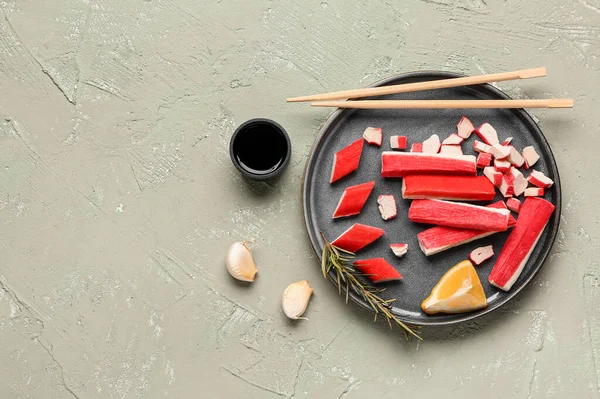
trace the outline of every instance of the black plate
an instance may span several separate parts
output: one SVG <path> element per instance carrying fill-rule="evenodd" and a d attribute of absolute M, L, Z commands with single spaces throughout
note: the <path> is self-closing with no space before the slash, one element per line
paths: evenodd
<path fill-rule="evenodd" d="M 550 251 L 558 230 L 561 206 L 561 192 L 558 170 L 548 142 L 528 113 L 521 109 L 423 110 L 349 110 L 336 110 L 324 124 L 314 144 L 307 162 L 303 186 L 303 207 L 306 226 L 313 249 L 320 260 L 323 242 L 318 232 L 322 232 L 331 241 L 356 222 L 384 228 L 387 234 L 358 253 L 357 258 L 384 257 L 404 275 L 404 281 L 385 283 L 384 298 L 396 298 L 392 312 L 405 322 L 417 325 L 445 325 L 470 320 L 499 308 L 527 286 L 542 266 Z M 541 156 L 535 167 L 554 180 L 555 184 L 543 197 L 555 204 L 556 209 L 520 277 L 508 293 L 499 290 L 488 283 L 487 279 L 498 253 L 510 232 L 500 233 L 426 258 L 419 248 L 416 234 L 430 226 L 411 223 L 407 217 L 410 201 L 401 199 L 401 179 L 383 179 L 380 175 L 382 151 L 389 150 L 389 135 L 407 135 L 410 143 L 421 142 L 435 132 L 442 140 L 456 130 L 456 124 L 464 113 L 478 126 L 487 121 L 495 127 L 501 140 L 513 136 L 512 142 L 519 150 L 528 145 L 533 145 Z M 477 269 L 488 299 L 488 307 L 471 313 L 428 315 L 421 311 L 420 304 L 447 270 L 467 257 L 469 252 L 476 247 L 493 244 L 496 255 Z M 384 136 L 382 148 L 364 145 L 359 170 L 333 184 L 329 183 L 334 153 L 360 137 L 367 126 L 382 127 Z M 383 96 L 372 99 L 444 99 L 461 100 L 484 99 L 510 99 L 507 95 L 489 84 Z M 345 187 L 373 180 L 377 183 L 360 216 L 332 220 L 332 214 Z M 385 79 L 371 86 L 381 86 L 459 77 L 464 75 L 445 72 L 427 71 L 409 73 Z M 381 220 L 376 201 L 377 196 L 386 193 L 395 194 L 399 216 L 388 222 Z M 388 245 L 395 242 L 406 242 L 409 246 L 409 252 L 402 258 L 395 258 Z M 466 154 L 472 153 L 474 134 L 462 146 Z M 361 298 L 351 292 L 350 297 L 365 308 L 370 309 Z"/>

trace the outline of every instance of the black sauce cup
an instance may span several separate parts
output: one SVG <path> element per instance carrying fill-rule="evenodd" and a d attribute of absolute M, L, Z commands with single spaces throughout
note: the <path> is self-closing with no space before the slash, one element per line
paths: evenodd
<path fill-rule="evenodd" d="M 288 135 L 284 128 L 274 121 L 262 118 L 255 118 L 245 122 L 236 129 L 231 138 L 230 145 L 230 156 L 233 163 L 243 176 L 252 180 L 263 181 L 274 180 L 281 175 L 289 163 L 291 155 L 291 143 Z"/>

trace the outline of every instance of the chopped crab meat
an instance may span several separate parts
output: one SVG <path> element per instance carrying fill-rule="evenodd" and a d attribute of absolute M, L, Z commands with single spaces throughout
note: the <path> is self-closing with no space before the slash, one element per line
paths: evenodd
<path fill-rule="evenodd" d="M 498 136 L 496 130 L 488 123 L 483 123 L 476 131 L 476 133 L 479 138 L 488 145 L 499 144 Z"/>
<path fill-rule="evenodd" d="M 407 253 L 408 249 L 408 244 L 404 243 L 397 243 L 395 244 L 390 244 L 390 247 L 396 257 L 401 257 Z"/>
<path fill-rule="evenodd" d="M 443 144 L 441 145 L 440 154 L 463 155 L 462 149 L 460 145 L 449 145 Z"/>
<path fill-rule="evenodd" d="M 524 176 L 517 168 L 511 167 L 509 172 L 512 177 L 512 181 L 514 188 L 514 195 L 519 196 L 523 194 L 528 185 L 527 179 Z"/>
<path fill-rule="evenodd" d="M 519 213 L 521 205 L 521 203 L 518 199 L 514 198 L 508 198 L 506 202 L 508 209 L 516 213 Z"/>
<path fill-rule="evenodd" d="M 437 134 L 433 134 L 431 137 L 423 142 L 422 152 L 425 153 L 435 154 L 439 152 L 441 144 L 440 141 L 439 137 Z"/>
<path fill-rule="evenodd" d="M 458 136 L 462 137 L 464 139 L 468 139 L 472 133 L 475 129 L 475 128 L 471 121 L 465 116 L 463 116 L 460 120 L 457 125 Z"/>
<path fill-rule="evenodd" d="M 423 151 L 423 143 L 413 143 L 411 147 L 411 148 L 410 152 L 415 153 L 422 153 Z"/>
<path fill-rule="evenodd" d="M 391 149 L 397 150 L 401 150 L 406 149 L 407 145 L 407 137 L 405 136 L 399 136 L 395 135 L 390 137 L 390 145 Z"/>
<path fill-rule="evenodd" d="M 514 195 L 514 187 L 513 180 L 512 176 L 503 173 L 502 177 L 502 181 L 500 186 L 499 189 L 501 193 L 505 198 Z"/>
<path fill-rule="evenodd" d="M 500 172 L 496 171 L 496 169 L 492 166 L 488 166 L 483 169 L 483 173 L 490 181 L 495 187 L 500 187 L 500 186 L 502 182 L 502 178 L 503 174 Z"/>
<path fill-rule="evenodd" d="M 364 140 L 370 145 L 381 146 L 382 142 L 382 128 L 377 128 L 369 127 L 364 131 L 363 136 Z"/>
<path fill-rule="evenodd" d="M 511 167 L 511 164 L 507 161 L 503 160 L 499 160 L 495 159 L 494 162 L 494 167 L 498 172 L 505 173 L 509 171 Z"/>
<path fill-rule="evenodd" d="M 517 167 L 521 167 L 524 163 L 525 161 L 521 154 L 517 151 L 515 147 L 511 146 L 507 147 L 510 148 L 510 152 L 508 157 L 506 160 L 510 162 L 513 165 Z"/>
<path fill-rule="evenodd" d="M 469 256 L 469 260 L 475 265 L 479 265 L 486 260 L 491 258 L 494 254 L 493 246 L 491 244 L 487 246 L 480 247 L 470 252 Z"/>
<path fill-rule="evenodd" d="M 453 133 L 442 142 L 443 145 L 460 145 L 464 140 L 465 139 L 455 133 Z"/>
<path fill-rule="evenodd" d="M 544 188 L 534 187 L 530 187 L 526 189 L 524 193 L 525 197 L 534 197 L 543 196 L 544 194 Z"/>
<path fill-rule="evenodd" d="M 395 199 L 393 195 L 384 195 L 379 196 L 377 201 L 379 206 L 378 206 L 381 216 L 383 220 L 389 220 L 395 218 L 397 215 L 397 210 L 396 203 Z"/>
<path fill-rule="evenodd" d="M 495 159 L 499 160 L 507 158 L 509 156 L 511 151 L 509 147 L 506 147 L 499 144 L 493 144 L 491 147 L 491 152 Z"/>
<path fill-rule="evenodd" d="M 492 148 L 491 147 L 491 146 L 477 140 L 476 139 L 473 143 L 473 149 L 477 152 L 482 153 L 491 153 Z"/>
<path fill-rule="evenodd" d="M 554 181 L 541 172 L 536 170 L 532 170 L 532 171 L 527 179 L 529 182 L 535 186 L 543 188 L 548 188 L 552 186 Z"/>
<path fill-rule="evenodd" d="M 492 154 L 483 152 L 480 152 L 477 158 L 477 168 L 481 168 L 482 169 L 487 167 L 490 166 L 492 159 Z"/>
<path fill-rule="evenodd" d="M 522 156 L 525 161 L 525 168 L 528 169 L 534 165 L 539 159 L 540 157 L 533 146 L 528 146 L 524 148 L 523 147 Z"/>

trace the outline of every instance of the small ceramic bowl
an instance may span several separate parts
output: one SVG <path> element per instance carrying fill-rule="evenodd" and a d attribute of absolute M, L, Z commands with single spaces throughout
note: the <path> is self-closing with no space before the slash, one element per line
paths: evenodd
<path fill-rule="evenodd" d="M 232 135 L 230 143 L 230 157 L 235 166 L 245 178 L 260 181 L 273 180 L 281 175 L 289 163 L 291 155 L 291 144 L 289 136 L 283 127 L 274 121 L 262 118 L 255 118 L 241 124 Z"/>

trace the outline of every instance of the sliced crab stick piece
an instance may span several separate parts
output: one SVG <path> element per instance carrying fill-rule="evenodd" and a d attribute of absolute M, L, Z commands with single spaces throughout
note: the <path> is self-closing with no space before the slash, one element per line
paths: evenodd
<path fill-rule="evenodd" d="M 370 194 L 376 182 L 373 181 L 348 187 L 345 189 L 339 201 L 336 209 L 333 215 L 333 218 L 338 218 L 356 215 L 360 213 Z"/>
<path fill-rule="evenodd" d="M 363 273 L 374 283 L 393 281 L 402 279 L 402 275 L 391 265 L 383 258 L 371 258 L 373 259 L 356 260 L 353 264 L 359 271 Z"/>
<path fill-rule="evenodd" d="M 331 244 L 347 251 L 356 252 L 380 238 L 385 232 L 384 230 L 376 227 L 356 223 L 345 231 L 338 237 Z"/>
<path fill-rule="evenodd" d="M 334 156 L 331 179 L 330 180 L 330 184 L 353 172 L 358 169 L 364 142 L 365 141 L 361 138 L 352 143 L 346 147 L 337 152 Z"/>

